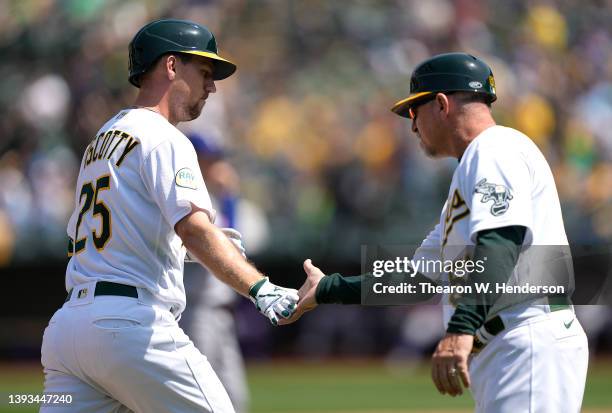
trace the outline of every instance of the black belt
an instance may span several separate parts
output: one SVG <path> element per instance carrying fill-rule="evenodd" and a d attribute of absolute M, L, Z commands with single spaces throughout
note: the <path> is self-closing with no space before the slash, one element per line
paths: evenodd
<path fill-rule="evenodd" d="M 501 332 L 506 328 L 503 321 L 499 315 L 497 315 L 484 323 L 482 328 L 491 336 L 495 336 Z M 548 297 L 550 312 L 560 311 L 571 308 L 571 301 L 566 297 Z M 487 343 L 483 343 L 475 334 L 474 339 L 472 353 L 478 353 L 485 347 Z"/>
<path fill-rule="evenodd" d="M 132 297 L 133 298 L 138 298 L 138 292 L 136 287 L 112 282 L 104 281 L 98 281 L 95 286 L 94 296 L 103 296 L 103 295 Z M 71 289 L 68 293 L 68 295 L 65 301 L 66 303 L 70 300 L 73 290 Z"/>

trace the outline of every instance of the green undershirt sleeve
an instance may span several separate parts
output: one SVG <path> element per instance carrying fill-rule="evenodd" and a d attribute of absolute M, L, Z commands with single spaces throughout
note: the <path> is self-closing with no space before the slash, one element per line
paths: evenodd
<path fill-rule="evenodd" d="M 484 271 L 477 275 L 470 277 L 469 283 L 473 285 L 477 281 L 490 283 L 494 285 L 498 283 L 506 283 L 509 279 L 517 262 L 527 229 L 521 226 L 509 226 L 506 227 L 480 231 L 477 235 L 477 240 L 473 258 L 474 262 L 485 259 L 486 263 Z M 500 295 L 492 294 L 476 293 L 476 288 L 472 288 L 472 293 L 462 296 L 459 300 L 455 311 L 448 324 L 447 332 L 452 333 L 474 334 L 478 328 L 484 324 L 489 310 Z"/>
<path fill-rule="evenodd" d="M 366 291 L 372 291 L 372 287 L 374 283 L 380 282 L 380 279 L 369 273 L 356 276 L 345 276 L 335 273 L 322 278 L 317 287 L 315 297 L 318 304 L 360 304 L 362 301 L 362 288 Z M 386 279 L 386 283 L 398 285 L 402 283 L 417 285 L 421 283 L 426 283 L 435 284 L 432 280 L 419 273 L 413 276 L 403 273 L 389 274 Z M 424 293 L 420 294 L 410 294 L 405 298 L 406 304 L 422 302 L 431 298 L 435 294 L 431 293 Z"/>
<path fill-rule="evenodd" d="M 474 261 L 487 257 L 485 271 L 479 275 L 489 283 L 507 282 L 515 266 L 526 231 L 526 227 L 516 226 L 495 229 L 478 232 Z M 354 276 L 346 276 L 336 273 L 322 278 L 317 287 L 315 297 L 318 304 L 360 304 L 362 299 L 362 288 L 371 289 L 371 284 L 379 280 L 370 273 Z M 485 297 L 474 294 L 461 298 L 456 310 L 449 323 L 447 331 L 451 332 L 472 334 L 483 324 L 492 301 L 486 302 Z M 395 274 L 391 276 L 398 282 L 406 282 L 415 283 L 426 282 L 433 283 L 430 279 L 421 274 L 417 274 L 416 277 L 410 277 L 405 274 Z M 414 296 L 414 303 L 428 300 L 432 295 Z"/>
<path fill-rule="evenodd" d="M 359 304 L 361 301 L 361 287 L 366 275 L 352 276 L 344 277 L 337 273 L 335 273 L 322 278 L 317 287 L 315 296 L 318 304 Z"/>

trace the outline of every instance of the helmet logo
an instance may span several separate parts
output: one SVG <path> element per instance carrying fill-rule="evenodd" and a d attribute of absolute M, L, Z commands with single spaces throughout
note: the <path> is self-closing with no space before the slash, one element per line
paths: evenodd
<path fill-rule="evenodd" d="M 478 89 L 483 87 L 482 83 L 478 81 L 472 81 L 468 84 L 470 88 Z"/>

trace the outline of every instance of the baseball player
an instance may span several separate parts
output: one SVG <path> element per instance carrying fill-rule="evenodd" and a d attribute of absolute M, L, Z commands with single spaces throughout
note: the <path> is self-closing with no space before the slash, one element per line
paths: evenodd
<path fill-rule="evenodd" d="M 225 79 L 234 73 L 237 66 L 219 56 L 214 35 L 206 28 L 193 22 L 178 20 L 158 20 L 144 26 L 135 36 L 129 46 L 129 82 L 140 89 L 134 106 L 122 110 L 105 123 L 86 149 L 81 163 L 75 198 L 75 210 L 68 223 L 69 259 L 66 272 L 67 299 L 63 307 L 54 314 L 44 334 L 41 353 L 45 374 L 45 392 L 72 394 L 73 404 L 43 406 L 41 411 L 100 412 L 234 412 L 230 399 L 207 361 L 176 323 L 186 305 L 182 276 L 186 252 L 205 265 L 220 279 L 241 294 L 250 298 L 261 312 L 275 325 L 281 317 L 291 316 L 298 298 L 296 291 L 275 286 L 244 259 L 235 244 L 240 246 L 240 238 L 229 232 L 234 241 L 213 224 L 215 216 L 192 144 L 175 126 L 198 117 L 209 95 L 215 92 L 215 81 Z"/>
<path fill-rule="evenodd" d="M 470 250 L 474 258 L 489 259 L 481 277 L 495 285 L 517 283 L 542 270 L 528 260 L 529 251 L 541 251 L 549 246 L 568 246 L 557 192 L 551 171 L 545 159 L 534 143 L 519 131 L 496 125 L 489 107 L 497 98 L 492 70 L 480 59 L 465 53 L 450 53 L 435 56 L 417 66 L 411 77 L 409 96 L 395 104 L 391 111 L 412 120 L 412 128 L 425 152 L 432 157 L 455 157 L 458 162 L 439 222 L 416 251 L 414 260 L 461 260 Z M 584 390 L 588 360 L 587 339 L 569 301 L 563 296 L 530 296 L 527 300 L 509 301 L 503 294 L 467 295 L 456 298 L 444 297 L 446 335 L 439 343 L 432 359 L 432 378 L 440 393 L 455 396 L 462 393 L 462 385 L 471 388 L 478 412 L 579 412 Z M 371 276 L 344 277 L 338 274 L 326 276 L 308 260 L 303 264 L 308 276 L 300 291 L 301 301 L 291 322 L 320 303 L 360 303 L 362 288 L 369 288 Z M 454 274 L 430 274 L 425 275 L 443 282 L 453 282 Z"/>

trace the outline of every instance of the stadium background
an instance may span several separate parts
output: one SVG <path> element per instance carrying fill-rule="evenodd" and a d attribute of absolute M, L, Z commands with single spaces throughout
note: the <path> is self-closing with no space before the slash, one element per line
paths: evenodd
<path fill-rule="evenodd" d="M 207 25 L 217 36 L 221 52 L 239 65 L 237 75 L 217 84 L 218 93 L 210 99 L 200 119 L 183 126 L 185 131 L 200 133 L 223 149 L 240 174 L 242 195 L 251 205 L 255 238 L 247 248 L 253 261 L 279 283 L 298 287 L 302 279 L 301 261 L 310 257 L 327 272 L 359 273 L 362 244 L 418 244 L 437 218 L 456 162 L 428 160 L 420 151 L 406 121 L 393 115 L 388 108 L 408 93 L 410 72 L 417 62 L 435 53 L 462 50 L 481 56 L 494 67 L 499 98 L 493 109 L 499 123 L 522 130 L 539 145 L 552 166 L 561 198 L 568 235 L 573 245 L 592 247 L 607 254 L 584 255 L 578 267 L 590 273 L 609 276 L 612 217 L 612 3 L 608 0 L 511 0 L 257 1 L 235 0 L 213 1 L 10 0 L 0 2 L 0 276 L 3 281 L 0 322 L 0 393 L 40 391 L 42 377 L 38 363 L 41 333 L 52 312 L 62 303 L 67 219 L 73 208 L 74 186 L 83 149 L 108 117 L 132 103 L 136 90 L 127 83 L 127 42 L 143 23 L 158 17 L 188 18 Z M 427 358 L 442 331 L 439 309 L 434 306 L 381 308 L 331 307 L 317 309 L 293 326 L 273 329 L 245 302 L 237 308 L 240 338 L 248 361 L 253 411 L 463 411 L 472 405 L 468 397 L 454 399 L 438 396 L 428 378 Z M 585 400 L 585 411 L 612 411 L 611 315 L 609 307 L 582 307 L 579 315 L 589 334 L 593 356 Z"/>

